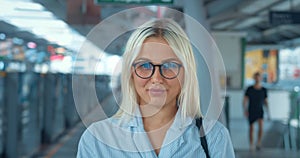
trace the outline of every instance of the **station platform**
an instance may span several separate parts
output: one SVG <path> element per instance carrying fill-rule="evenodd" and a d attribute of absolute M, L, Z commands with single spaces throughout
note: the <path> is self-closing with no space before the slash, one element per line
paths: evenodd
<path fill-rule="evenodd" d="M 246 119 L 232 119 L 230 123 L 230 128 L 229 128 L 232 141 L 235 150 L 236 158 L 299 158 L 300 152 L 296 150 L 285 150 L 282 146 L 282 140 L 280 132 L 277 132 L 276 128 L 281 128 L 276 121 L 265 121 L 263 142 L 262 143 L 262 149 L 258 151 L 250 151 L 248 143 L 248 125 Z M 76 157 L 77 150 L 77 146 L 81 135 L 87 127 L 81 122 L 75 126 L 64 134 L 57 142 L 46 147 L 41 147 L 41 150 L 37 153 L 28 157 L 33 158 L 71 158 Z M 84 119 L 88 122 L 93 120 L 97 110 L 92 110 Z M 114 104 L 113 96 L 109 96 L 103 100 L 104 104 Z"/>

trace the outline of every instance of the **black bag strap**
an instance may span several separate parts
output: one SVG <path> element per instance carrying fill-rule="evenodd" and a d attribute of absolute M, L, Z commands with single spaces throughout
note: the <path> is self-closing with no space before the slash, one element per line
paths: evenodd
<path fill-rule="evenodd" d="M 206 158 L 210 158 L 208 148 L 207 141 L 206 139 L 204 130 L 202 126 L 202 117 L 198 118 L 196 120 L 196 125 L 198 128 L 200 132 L 200 138 L 201 144 L 205 152 L 206 156 Z"/>

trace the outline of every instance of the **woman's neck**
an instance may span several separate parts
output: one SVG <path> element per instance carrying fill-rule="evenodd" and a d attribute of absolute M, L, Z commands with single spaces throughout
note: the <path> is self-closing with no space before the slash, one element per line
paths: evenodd
<path fill-rule="evenodd" d="M 151 113 L 149 113 L 149 108 L 150 110 L 152 105 L 145 105 L 150 107 L 147 108 L 139 108 L 141 109 L 141 113 L 143 117 L 143 121 L 145 130 L 154 130 L 161 127 L 166 125 L 172 122 L 177 112 L 178 108 L 176 104 L 172 104 L 174 105 L 165 105 L 163 106 L 159 109 L 152 110 Z M 146 111 L 147 109 L 148 111 Z"/>
<path fill-rule="evenodd" d="M 174 119 L 178 109 L 176 103 L 163 105 L 162 106 L 152 105 L 145 105 L 140 106 L 140 108 L 143 119 L 144 130 L 146 131 L 149 139 L 156 154 L 157 155 L 159 155 L 161 146 L 162 146 L 164 140 L 167 132 L 173 122 Z M 152 109 L 151 114 L 153 115 L 149 115 L 149 109 Z"/>

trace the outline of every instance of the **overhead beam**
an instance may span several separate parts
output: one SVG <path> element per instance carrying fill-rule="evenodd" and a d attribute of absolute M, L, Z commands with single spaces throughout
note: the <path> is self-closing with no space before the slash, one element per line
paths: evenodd
<path fill-rule="evenodd" d="M 66 1 L 64 0 L 31 0 L 34 2 L 38 3 L 42 5 L 54 14 L 55 14 L 56 17 L 65 21 L 66 20 L 66 16 L 67 10 Z"/>
<path fill-rule="evenodd" d="M 288 40 L 280 42 L 281 45 L 290 46 L 288 47 L 293 47 L 300 46 L 300 38 L 294 38 L 296 39 Z"/>
<path fill-rule="evenodd" d="M 212 17 L 209 18 L 209 21 L 212 25 L 215 24 L 228 20 L 233 19 L 237 19 L 235 23 L 230 26 L 229 27 L 229 28 L 234 26 L 238 23 L 239 23 L 244 20 L 248 18 L 255 17 L 256 17 L 262 12 L 266 10 L 271 10 L 269 9 L 281 3 L 283 3 L 283 1 L 275 1 L 268 6 L 262 8 L 253 14 L 243 14 L 243 13 L 239 11 L 239 9 L 244 7 L 250 5 L 256 1 L 250 0 L 245 0 L 241 2 L 243 3 L 239 3 L 237 7 L 238 9 L 228 9 L 228 11 L 227 12 L 223 12 L 222 15 L 220 15 Z"/>
<path fill-rule="evenodd" d="M 248 44 L 246 47 L 246 51 L 248 51 L 260 49 L 268 49 L 266 50 L 271 49 L 281 49 L 285 47 L 284 45 L 278 44 Z"/>
<path fill-rule="evenodd" d="M 226 2 L 223 0 L 214 0 L 216 1 L 212 1 L 212 2 L 207 4 L 206 9 L 207 7 L 207 14 L 208 18 L 216 16 L 220 14 L 225 11 L 227 11 L 231 8 L 235 8 L 235 6 L 236 6 L 241 2 L 245 0 L 226 0 Z"/>
<path fill-rule="evenodd" d="M 276 34 L 281 31 L 290 30 L 295 30 L 299 28 L 296 28 L 290 25 L 279 25 L 279 26 L 268 29 L 263 31 L 262 34 L 264 36 L 269 36 L 275 34 Z"/>
<path fill-rule="evenodd" d="M 266 10 L 270 10 L 273 6 L 279 5 L 277 4 L 284 2 L 282 1 L 274 1 L 274 2 L 269 4 L 268 6 L 261 8 L 255 12 L 256 13 L 251 16 L 259 16 L 260 13 Z M 231 25 L 232 26 L 227 27 L 227 29 L 231 29 L 235 27 L 235 26 L 243 21 L 248 20 L 243 17 L 241 17 L 241 18 Z M 249 27 L 254 25 L 257 23 L 247 26 Z M 255 2 L 254 0 L 253 3 Z"/>
<path fill-rule="evenodd" d="M 238 11 L 232 10 L 231 11 L 221 14 L 223 15 L 216 16 L 209 18 L 208 17 L 208 22 L 209 20 L 210 24 L 214 25 L 212 24 L 217 24 L 223 22 L 225 22 L 229 20 L 236 19 L 243 19 L 251 17 L 254 17 L 254 15 L 248 15 L 240 13 L 236 12 Z"/>
<path fill-rule="evenodd" d="M 246 37 L 247 35 L 247 33 L 245 32 L 241 32 L 227 31 L 213 31 L 212 34 L 215 35 L 226 35 L 231 36 Z"/>

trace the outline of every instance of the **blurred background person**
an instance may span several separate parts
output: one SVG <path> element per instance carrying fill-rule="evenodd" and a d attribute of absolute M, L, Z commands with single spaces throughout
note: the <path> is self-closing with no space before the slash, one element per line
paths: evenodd
<path fill-rule="evenodd" d="M 267 110 L 268 115 L 267 115 L 269 120 L 270 118 L 268 104 L 267 93 L 267 89 L 262 86 L 261 83 L 261 74 L 258 72 L 256 72 L 253 77 L 255 81 L 255 85 L 249 86 L 245 92 L 244 98 L 243 100 L 244 114 L 246 118 L 247 116 L 249 123 L 249 136 L 250 150 L 254 150 L 253 136 L 254 124 L 256 122 L 258 122 L 258 135 L 256 145 L 256 149 L 260 151 L 263 132 L 263 118 L 264 114 L 263 105 L 265 105 Z"/>

